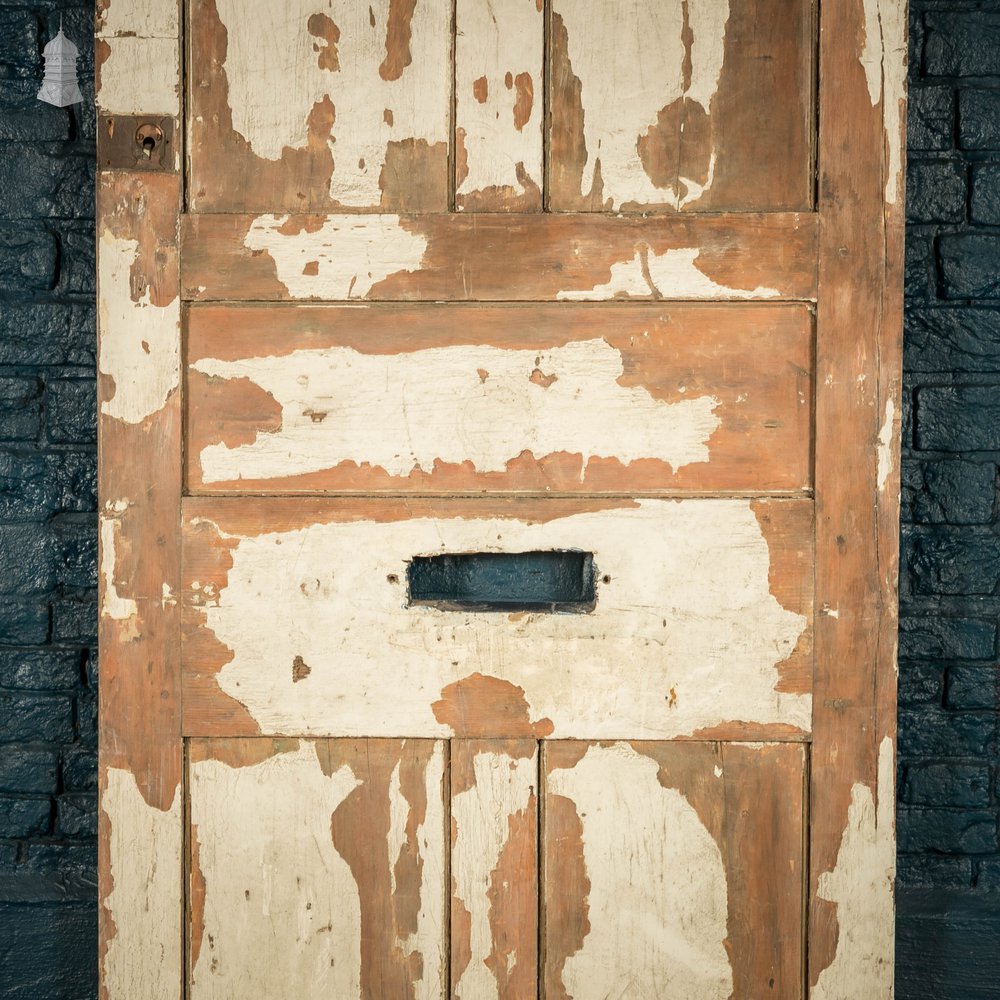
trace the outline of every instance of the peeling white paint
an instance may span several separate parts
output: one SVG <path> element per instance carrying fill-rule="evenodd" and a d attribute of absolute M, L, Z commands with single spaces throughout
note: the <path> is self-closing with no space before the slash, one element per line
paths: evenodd
<path fill-rule="evenodd" d="M 158 37 L 177 39 L 179 30 L 178 7 L 176 0 L 110 0 L 104 7 L 103 13 L 99 14 L 97 24 L 97 35 L 104 37 L 136 35 L 143 38 Z"/>
<path fill-rule="evenodd" d="M 114 885 L 104 901 L 116 928 L 104 956 L 103 983 L 109 1000 L 177 1000 L 182 976 L 182 843 L 183 837 L 180 788 L 176 788 L 170 809 L 165 811 L 147 804 L 131 772 L 110 766 L 107 771 L 107 785 L 101 797 L 101 809 L 110 822 L 109 870 Z"/>
<path fill-rule="evenodd" d="M 179 92 L 179 45 L 177 37 L 147 37 L 123 36 L 102 39 L 110 51 L 100 66 L 100 87 L 96 95 L 96 103 L 101 111 L 109 114 L 132 115 L 178 115 L 180 107 Z"/>
<path fill-rule="evenodd" d="M 137 240 L 117 238 L 105 229 L 101 234 L 99 247 L 100 317 L 99 372 L 114 378 L 114 393 L 101 403 L 101 413 L 136 425 L 162 408 L 170 395 L 179 386 L 180 368 L 180 305 L 178 299 L 163 307 L 151 304 L 148 288 L 139 302 L 133 301 L 130 283 L 130 270 L 138 252 Z"/>
<path fill-rule="evenodd" d="M 329 776 L 324 774 L 313 744 L 302 742 L 297 750 L 277 754 L 259 763 L 236 768 L 214 759 L 191 764 L 191 822 L 198 840 L 199 868 L 205 880 L 204 935 L 192 977 L 192 1000 L 245 1000 L 249 997 L 294 997 L 300 1000 L 360 997 L 361 942 L 359 889 L 347 861 L 334 849 L 330 816 L 361 782 L 346 764 Z"/>
<path fill-rule="evenodd" d="M 877 487 L 880 492 L 884 490 L 885 486 L 893 467 L 896 441 L 895 428 L 895 407 L 893 399 L 889 398 L 886 403 L 884 420 L 878 436 L 877 445 L 878 452 L 877 469 Z"/>
<path fill-rule="evenodd" d="M 138 612 L 138 606 L 134 599 L 121 596 L 118 592 L 115 580 L 116 564 L 116 542 L 121 516 L 128 507 L 127 501 L 107 501 L 100 519 L 101 571 L 104 587 L 101 606 L 101 615 L 117 621 L 129 621 L 134 619 Z"/>
<path fill-rule="evenodd" d="M 906 0 L 863 0 L 864 22 L 864 37 L 860 58 L 865 74 L 870 99 L 873 107 L 883 100 L 883 115 L 888 157 L 886 168 L 885 197 L 888 204 L 894 205 L 899 197 L 902 165 L 903 118 L 905 104 L 907 51 L 906 38 Z"/>
<path fill-rule="evenodd" d="M 728 1000 L 733 990 L 732 971 L 725 945 L 728 934 L 728 888 L 720 848 L 682 792 L 659 784 L 657 763 L 621 742 L 610 747 L 591 746 L 584 757 L 571 768 L 552 770 L 547 779 L 547 794 L 564 796 L 573 802 L 583 826 L 583 852 L 590 889 L 587 899 L 590 928 L 581 948 L 567 958 L 561 978 L 568 995 L 578 1000 L 603 1000 L 610 997 L 683 997 L 701 1000 Z"/>
<path fill-rule="evenodd" d="M 244 0 L 217 0 L 217 10 L 229 36 L 225 67 L 234 129 L 247 139 L 257 156 L 278 161 L 286 148 L 303 148 L 308 140 L 307 120 L 315 104 L 328 96 L 337 112 L 329 142 L 335 163 L 330 189 L 331 198 L 348 207 L 372 207 L 381 203 L 379 181 L 389 141 L 417 138 L 432 143 L 448 143 L 451 78 L 451 6 L 443 3 L 416 4 L 411 21 L 410 62 L 395 81 L 382 79 L 389 0 L 373 0 L 369 3 L 335 0 L 319 5 L 313 0 L 293 0 L 256 6 L 249 17 Z M 339 70 L 320 68 L 318 51 L 324 46 L 308 29 L 309 19 L 320 10 L 340 29 L 336 46 Z M 275 81 L 281 81 L 280 99 L 275 98 Z M 384 110 L 391 110 L 391 125 L 385 121 Z"/>
<path fill-rule="evenodd" d="M 834 870 L 819 875 L 818 897 L 836 904 L 838 933 L 836 953 L 832 963 L 822 971 L 812 993 L 814 1000 L 856 1000 L 858 996 L 892 998 L 894 982 L 894 905 L 893 888 L 895 876 L 895 767 L 892 740 L 886 736 L 879 747 L 877 787 L 874 791 L 863 781 L 853 784 L 847 821 Z"/>
<path fill-rule="evenodd" d="M 659 110 L 684 96 L 698 103 L 709 114 L 723 66 L 725 34 L 729 16 L 729 0 L 668 0 L 658 3 L 630 0 L 613 3 L 594 3 L 589 0 L 558 0 L 554 11 L 561 15 L 567 30 L 570 63 L 580 83 L 584 117 L 583 127 L 587 156 L 580 193 L 589 193 L 599 161 L 604 195 L 614 209 L 626 203 L 671 204 L 679 208 L 696 201 L 710 185 L 715 152 L 710 159 L 708 184 L 701 186 L 689 178 L 679 177 L 675 188 L 658 189 L 646 174 L 637 149 L 637 139 L 656 123 Z M 691 84 L 685 91 L 680 70 L 685 58 L 683 37 L 683 6 L 687 6 L 691 39 Z"/>
<path fill-rule="evenodd" d="M 397 215 L 384 214 L 373 217 L 329 216 L 316 232 L 304 231 L 294 235 L 284 235 L 279 230 L 288 220 L 288 216 L 262 216 L 255 218 L 243 244 L 252 251 L 266 251 L 274 262 L 278 278 L 292 298 L 352 299 L 365 297 L 375 284 L 392 275 L 420 270 L 428 244 L 426 236 L 404 230 Z M 305 265 L 314 261 L 318 272 L 314 275 L 304 274 Z"/>
<path fill-rule="evenodd" d="M 396 477 L 418 470 L 432 472 L 436 463 L 471 463 L 479 472 L 504 472 L 509 462 L 528 450 L 537 458 L 561 452 L 582 455 L 581 479 L 591 457 L 614 457 L 626 464 L 642 458 L 659 459 L 676 469 L 710 460 L 708 441 L 720 425 L 717 397 L 700 396 L 675 402 L 656 400 L 645 388 L 620 385 L 625 370 L 621 352 L 600 338 L 537 351 L 475 345 L 442 347 L 397 354 L 365 354 L 348 347 L 297 350 L 286 356 L 234 360 L 200 359 L 191 366 L 206 375 L 227 379 L 248 379 L 271 394 L 282 407 L 281 431 L 260 433 L 254 442 L 231 447 L 223 443 L 206 446 L 199 455 L 204 483 L 250 478 L 279 478 L 327 469 L 348 461 L 380 467 Z"/>
<path fill-rule="evenodd" d="M 446 883 L 444 852 L 439 849 L 428 849 L 428 844 L 439 845 L 445 825 L 444 802 L 442 791 L 446 764 L 444 742 L 437 742 L 425 770 L 426 806 L 424 820 L 416 827 L 416 841 L 420 855 L 423 890 L 421 894 L 416 931 L 403 938 L 396 937 L 396 944 L 403 954 L 417 958 L 411 969 L 419 963 L 422 975 L 413 984 L 415 1000 L 438 1000 L 446 994 L 447 964 L 447 937 L 441 930 L 445 925 L 445 893 L 437 890 Z M 389 799 L 390 823 L 387 838 L 387 849 L 392 894 L 396 892 L 395 866 L 406 845 L 406 824 L 410 808 L 402 794 L 398 762 L 390 776 Z"/>
<path fill-rule="evenodd" d="M 235 654 L 216 676 L 222 691 L 244 704 L 265 732 L 452 735 L 449 727 L 436 721 L 431 708 L 445 686 L 478 671 L 524 688 L 533 718 L 551 718 L 558 736 L 669 738 L 735 719 L 810 728 L 810 696 L 777 691 L 779 664 L 790 655 L 807 624 L 805 616 L 783 609 L 769 590 L 769 549 L 749 499 L 646 500 L 627 508 L 579 513 L 538 525 L 513 519 L 446 517 L 324 524 L 236 539 L 227 585 L 212 599 L 191 587 L 185 600 L 203 606 L 208 628 Z M 488 613 L 466 613 L 402 604 L 400 586 L 387 578 L 406 581 L 407 563 L 415 554 L 475 551 L 525 552 L 541 548 L 592 551 L 600 581 L 596 609 L 590 614 L 526 614 L 514 620 Z M 293 685 L 289 667 L 298 654 L 313 668 L 309 678 Z M 607 683 L 609 664 L 614 664 L 615 684 Z"/>
<path fill-rule="evenodd" d="M 700 248 L 668 249 L 661 254 L 637 249 L 633 259 L 612 263 L 610 280 L 587 290 L 564 290 L 557 294 L 557 299 L 578 301 L 611 299 L 616 297 L 645 298 L 722 299 L 726 300 L 775 298 L 780 296 L 780 290 L 764 286 L 749 289 L 731 288 L 714 281 L 697 266 Z"/>
<path fill-rule="evenodd" d="M 478 0 L 458 0 L 456 11 L 456 126 L 464 132 L 464 144 L 468 157 L 468 174 L 455 193 L 460 196 L 497 186 L 510 186 L 517 195 L 526 191 L 518 176 L 518 164 L 538 187 L 542 187 L 543 29 L 543 15 L 535 0 L 502 0 L 488 4 Z M 514 111 L 518 88 L 506 82 L 507 73 L 513 79 L 526 72 L 533 81 L 533 98 L 530 116 L 520 129 L 515 128 Z M 486 79 L 486 100 L 481 103 L 473 93 L 475 80 Z"/>
<path fill-rule="evenodd" d="M 488 892 L 509 833 L 508 818 L 527 808 L 537 777 L 537 756 L 515 759 L 504 753 L 484 751 L 475 755 L 473 764 L 475 784 L 452 798 L 452 820 L 456 833 L 452 853 L 452 875 L 455 897 L 463 903 L 470 916 L 470 961 L 454 988 L 454 1000 L 500 1000 L 499 985 L 493 973 L 485 964 L 493 949 Z"/>

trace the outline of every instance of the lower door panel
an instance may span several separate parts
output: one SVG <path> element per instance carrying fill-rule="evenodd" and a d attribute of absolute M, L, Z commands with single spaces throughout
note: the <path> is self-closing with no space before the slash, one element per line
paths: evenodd
<path fill-rule="evenodd" d="M 803 823 L 806 746 L 798 743 L 608 742 L 509 740 L 251 739 L 190 740 L 188 753 L 190 898 L 189 995 L 193 1000 L 453 998 L 457 1000 L 604 1000 L 608 997 L 702 1000 L 768 997 L 785 1000 L 803 997 Z"/>

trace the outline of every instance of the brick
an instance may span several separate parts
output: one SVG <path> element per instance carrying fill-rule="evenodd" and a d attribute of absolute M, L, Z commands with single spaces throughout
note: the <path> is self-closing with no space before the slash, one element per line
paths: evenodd
<path fill-rule="evenodd" d="M 82 792 L 97 791 L 98 758 L 95 751 L 78 747 L 74 747 L 63 752 L 61 771 L 63 786 L 67 792 Z"/>
<path fill-rule="evenodd" d="M 910 515 L 914 522 L 921 523 L 982 524 L 992 521 L 997 487 L 996 465 L 989 463 L 978 463 L 956 460 L 921 463 L 922 483 L 909 499 Z"/>
<path fill-rule="evenodd" d="M 0 10 L 0 63 L 8 73 L 12 70 L 37 71 L 37 54 L 40 46 L 37 19 L 31 12 L 24 10 Z"/>
<path fill-rule="evenodd" d="M 0 225 L 0 293 L 21 293 L 51 289 L 56 285 L 58 252 L 56 238 L 39 225 L 26 222 L 18 225 L 4 223 Z"/>
<path fill-rule="evenodd" d="M 51 800 L 47 797 L 28 797 L 0 795 L 0 837 L 13 838 L 23 838 L 48 834 L 51 828 Z"/>
<path fill-rule="evenodd" d="M 910 88 L 908 100 L 907 133 L 907 146 L 910 151 L 944 151 L 952 148 L 955 128 L 955 104 L 954 93 L 951 86 L 914 86 Z"/>
<path fill-rule="evenodd" d="M 995 309 L 952 305 L 940 308 L 929 308 L 918 305 L 909 305 L 905 311 L 904 366 L 907 372 L 1000 372 L 1000 308 Z"/>
<path fill-rule="evenodd" d="M 902 544 L 903 565 L 910 574 L 914 593 L 923 595 L 992 595 L 1000 582 L 1000 539 L 990 531 L 974 527 L 958 529 L 941 526 L 933 528 L 914 528 L 904 530 Z"/>
<path fill-rule="evenodd" d="M 0 144 L 0 219 L 76 218 L 94 214 L 92 204 L 96 163 L 91 156 L 65 155 L 59 146 L 17 144 Z"/>
<path fill-rule="evenodd" d="M 0 644 L 26 645 L 43 643 L 47 641 L 49 630 L 49 607 L 47 602 L 43 600 L 26 601 L 22 600 L 12 600 L 0 598 Z"/>
<path fill-rule="evenodd" d="M 975 883 L 977 888 L 988 891 L 995 891 L 1000 890 L 1000 858 L 982 859 L 977 862 L 975 868 Z"/>
<path fill-rule="evenodd" d="M 969 888 L 973 881 L 973 864 L 969 858 L 958 857 L 900 854 L 897 860 L 897 886 L 901 888 L 933 888 L 944 887 Z"/>
<path fill-rule="evenodd" d="M 71 134 L 71 115 L 67 109 L 61 109 L 37 100 L 38 85 L 37 66 L 29 78 L 21 79 L 0 79 L 0 142 L 18 142 L 65 141 Z"/>
<path fill-rule="evenodd" d="M 91 305 L 76 304 L 24 303 L 0 303 L 0 365 L 71 365 L 93 368 L 96 362 L 96 309 Z"/>
<path fill-rule="evenodd" d="M 72 699 L 64 695 L 40 694 L 0 691 L 0 743 L 34 742 L 57 743 L 69 744 L 74 740 Z"/>
<path fill-rule="evenodd" d="M 992 162 L 972 164 L 970 191 L 970 218 L 973 223 L 1000 227 L 1000 163 Z"/>
<path fill-rule="evenodd" d="M 938 708 L 916 707 L 899 709 L 899 747 L 911 758 L 923 757 L 986 758 L 992 753 L 993 731 L 995 724 L 995 714 L 986 712 L 948 712 Z"/>
<path fill-rule="evenodd" d="M 944 617 L 924 614 L 911 616 L 904 613 L 900 618 L 899 641 L 899 654 L 901 658 L 944 659 L 989 659 L 995 655 L 997 642 L 997 626 L 995 622 L 963 617 Z"/>
<path fill-rule="evenodd" d="M 91 588 L 97 585 L 97 533 L 96 516 L 80 515 L 63 515 L 52 522 L 51 528 L 55 553 L 54 560 L 58 582 L 64 586 L 74 588 Z"/>
<path fill-rule="evenodd" d="M 52 562 L 54 553 L 49 535 L 45 527 L 37 524 L 20 524 L 16 525 L 0 525 L 0 593 L 8 595 L 32 595 L 49 591 L 55 583 L 55 574 Z"/>
<path fill-rule="evenodd" d="M 64 452 L 52 453 L 0 451 L 0 522 L 7 521 L 41 520 L 55 514 L 66 512 L 93 512 L 96 508 L 96 455 L 92 452 Z"/>
<path fill-rule="evenodd" d="M 940 291 L 945 299 L 995 299 L 1000 297 L 1000 235 L 977 233 L 963 233 L 941 236 L 938 242 L 938 257 L 940 269 Z"/>
<path fill-rule="evenodd" d="M 57 290 L 61 294 L 78 294 L 92 296 L 96 294 L 96 246 L 94 226 L 90 223 L 80 223 L 75 224 L 65 223 L 60 228 L 60 242 L 62 254 L 58 286 Z"/>
<path fill-rule="evenodd" d="M 991 666 L 956 666 L 949 669 L 946 678 L 945 704 L 951 709 L 1000 709 L 1000 667 Z"/>
<path fill-rule="evenodd" d="M 933 233 L 917 231 L 912 229 L 907 229 L 905 244 L 905 285 L 907 298 L 915 300 L 932 299 L 936 296 L 937 285 L 936 272 L 936 260 L 933 242 Z"/>
<path fill-rule="evenodd" d="M 898 813 L 898 826 L 899 850 L 905 852 L 935 852 L 949 854 L 989 853 L 998 850 L 997 818 L 994 812 L 983 810 L 950 810 L 903 806 Z"/>
<path fill-rule="evenodd" d="M 48 649 L 7 649 L 0 649 L 0 687 L 41 690 L 74 689 L 81 681 L 81 653 L 74 650 Z"/>
<path fill-rule="evenodd" d="M 908 221 L 919 223 L 955 223 L 964 221 L 966 212 L 966 174 L 964 164 L 955 160 L 910 160 L 907 169 L 907 188 L 906 209 Z"/>
<path fill-rule="evenodd" d="M 5 745 L 0 747 L 0 792 L 13 793 L 31 793 L 51 795 L 57 791 L 58 771 L 58 759 L 54 751 Z"/>
<path fill-rule="evenodd" d="M 927 14 L 925 20 L 924 68 L 927 75 L 957 77 L 1000 75 L 1000 14 L 977 10 L 964 12 L 953 11 Z"/>
<path fill-rule="evenodd" d="M 967 808 L 987 808 L 990 804 L 990 779 L 989 768 L 985 765 L 932 763 L 920 765 L 907 766 L 900 800 L 913 805 L 928 806 L 951 806 Z"/>
<path fill-rule="evenodd" d="M 897 696 L 899 705 L 940 704 L 943 698 L 944 682 L 944 669 L 937 664 L 908 661 L 899 662 L 899 671 Z"/>
<path fill-rule="evenodd" d="M 86 746 L 95 746 L 97 741 L 99 708 L 96 692 L 86 691 L 77 698 L 77 725 L 80 742 Z"/>
<path fill-rule="evenodd" d="M 0 439 L 11 441 L 35 441 L 39 435 L 41 424 L 41 387 L 39 381 L 34 378 L 0 377 Z"/>
<path fill-rule="evenodd" d="M 931 385 L 918 388 L 916 395 L 916 448 L 923 450 L 963 452 L 1000 450 L 1000 385 Z"/>
<path fill-rule="evenodd" d="M 56 830 L 58 835 L 76 839 L 97 838 L 97 794 L 82 795 L 62 795 L 57 800 L 57 813 Z"/>
<path fill-rule="evenodd" d="M 56 642 L 67 643 L 96 644 L 97 638 L 97 602 L 96 595 L 63 599 L 53 602 L 53 638 Z"/>
<path fill-rule="evenodd" d="M 969 88 L 960 91 L 958 96 L 959 144 L 964 150 L 985 150 L 1000 149 L 1000 90 Z"/>
<path fill-rule="evenodd" d="M 92 379 L 61 379 L 49 383 L 47 387 L 47 433 L 50 440 L 57 443 L 96 443 L 97 422 L 96 382 Z"/>

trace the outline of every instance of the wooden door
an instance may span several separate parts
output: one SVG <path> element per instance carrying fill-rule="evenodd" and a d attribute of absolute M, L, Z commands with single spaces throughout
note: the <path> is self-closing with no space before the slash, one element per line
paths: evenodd
<path fill-rule="evenodd" d="M 101 972 L 105 1000 L 669 998 L 884 998 L 892 995 L 896 586 L 905 16 L 903 0 L 492 0 L 143 0 L 98 0 L 101 518 Z"/>

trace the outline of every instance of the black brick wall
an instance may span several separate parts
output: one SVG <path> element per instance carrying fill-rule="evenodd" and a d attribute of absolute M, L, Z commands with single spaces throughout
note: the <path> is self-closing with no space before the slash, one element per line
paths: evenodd
<path fill-rule="evenodd" d="M 64 111 L 37 102 L 41 48 L 58 28 L 59 16 L 81 50 L 81 76 L 92 74 L 91 7 L 41 0 L 34 3 L 0 3 L 0 996 L 12 1000 L 89 1000 L 96 994 L 96 803 L 95 494 L 94 125 L 92 104 Z"/>
<path fill-rule="evenodd" d="M 901 580 L 898 995 L 900 1000 L 1000 998 L 1000 848 L 998 844 L 1000 711 L 1000 524 L 997 520 L 997 465 L 1000 461 L 1000 0 L 911 0 L 911 93 L 907 260 L 903 529 Z M 59 0 L 0 2 L 0 995 L 11 1000 L 92 1000 L 96 992 L 95 793 L 96 743 L 93 156 L 94 119 L 91 104 L 61 111 L 36 102 L 40 50 L 64 15 L 66 32 L 81 46 L 83 80 L 92 70 L 90 7 Z"/>

